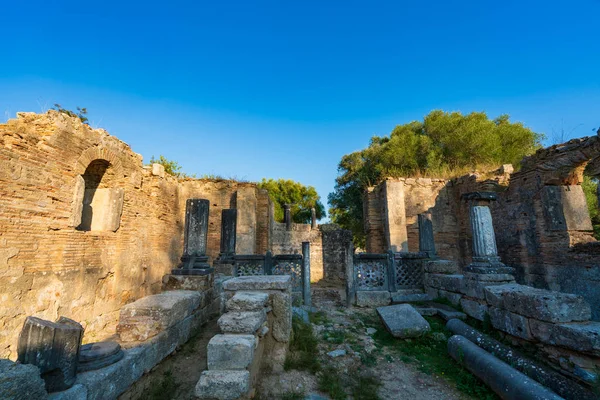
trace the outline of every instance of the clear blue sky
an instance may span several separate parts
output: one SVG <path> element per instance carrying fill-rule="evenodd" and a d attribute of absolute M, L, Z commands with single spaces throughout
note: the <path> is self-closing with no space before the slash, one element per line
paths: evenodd
<path fill-rule="evenodd" d="M 370 136 L 388 134 L 395 125 L 421 118 L 431 110 L 487 111 L 492 117 L 503 113 L 550 137 L 563 127 L 569 137 L 591 135 L 600 122 L 600 0 L 550 1 L 525 0 L 397 1 L 166 1 L 5 1 L 0 8 L 2 47 L 0 59 L 0 120 L 14 117 L 17 111 L 40 111 L 58 103 L 68 108 L 87 107 L 93 127 L 102 127 L 131 145 L 145 159 L 162 154 L 179 162 L 187 173 L 211 173 L 253 180 L 268 177 L 293 179 L 316 187 L 324 200 L 333 187 L 340 156 L 367 146 Z"/>

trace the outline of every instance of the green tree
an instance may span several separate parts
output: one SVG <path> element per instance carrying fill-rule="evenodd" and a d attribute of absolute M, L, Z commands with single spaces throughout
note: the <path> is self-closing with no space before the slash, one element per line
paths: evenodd
<path fill-rule="evenodd" d="M 582 184 L 582 188 L 586 197 L 586 201 L 593 228 L 594 233 L 594 237 L 598 240 L 600 240 L 600 213 L 598 207 L 598 180 L 587 175 L 585 175 Z"/>
<path fill-rule="evenodd" d="M 52 109 L 57 111 L 68 115 L 72 117 L 78 118 L 80 119 L 82 123 L 87 124 L 89 125 L 89 121 L 87 117 L 87 108 L 83 108 L 77 107 L 77 112 L 63 108 L 60 104 L 54 104 L 54 108 L 53 106 Z"/>
<path fill-rule="evenodd" d="M 313 186 L 306 186 L 298 182 L 282 179 L 276 180 L 263 178 L 258 187 L 267 190 L 272 201 L 275 207 L 275 220 L 282 223 L 284 219 L 284 204 L 291 204 L 292 220 L 297 223 L 311 223 L 311 208 L 315 207 L 317 220 L 326 216 L 325 208 L 321 202 L 320 197 Z"/>
<path fill-rule="evenodd" d="M 491 170 L 502 164 L 511 163 L 518 168 L 520 160 L 540 147 L 543 136 L 532 131 L 521 123 L 510 122 L 508 115 L 502 115 L 495 119 L 490 119 L 485 112 L 474 112 L 464 115 L 459 112 L 447 112 L 436 110 L 425 116 L 423 121 L 415 121 L 395 127 L 389 136 L 371 138 L 369 146 L 365 149 L 343 156 L 338 166 L 338 174 L 334 191 L 327 197 L 331 207 L 329 211 L 332 221 L 353 232 L 356 246 L 364 246 L 363 214 L 362 197 L 366 188 L 377 184 L 387 177 L 410 177 L 419 176 L 454 177 L 476 169 Z"/>
<path fill-rule="evenodd" d="M 155 159 L 153 155 L 150 160 L 150 164 L 156 163 L 164 166 L 165 172 L 171 175 L 178 177 L 186 177 L 186 175 L 181 172 L 181 166 L 175 161 L 169 160 L 161 154 L 158 159 Z"/>

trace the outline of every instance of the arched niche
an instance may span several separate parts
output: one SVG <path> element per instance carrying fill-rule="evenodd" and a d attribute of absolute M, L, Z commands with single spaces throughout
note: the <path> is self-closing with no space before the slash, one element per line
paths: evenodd
<path fill-rule="evenodd" d="M 114 187 L 118 178 L 117 171 L 107 159 L 95 159 L 90 162 L 83 173 L 76 177 L 73 205 L 73 216 L 72 225 L 79 231 L 115 231 L 119 228 L 123 205 L 123 189 Z"/>

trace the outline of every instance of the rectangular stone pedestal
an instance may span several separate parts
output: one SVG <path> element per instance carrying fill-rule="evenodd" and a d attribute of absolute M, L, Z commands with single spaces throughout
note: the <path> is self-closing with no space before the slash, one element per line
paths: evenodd
<path fill-rule="evenodd" d="M 209 290 L 213 286 L 214 276 L 212 273 L 204 275 L 174 275 L 170 274 L 163 276 L 162 283 L 162 291 L 182 290 L 203 291 Z"/>

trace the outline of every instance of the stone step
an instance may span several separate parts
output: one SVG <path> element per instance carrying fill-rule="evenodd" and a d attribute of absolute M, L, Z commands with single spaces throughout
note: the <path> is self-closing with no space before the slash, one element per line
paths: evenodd
<path fill-rule="evenodd" d="M 254 334 L 262 326 L 266 319 L 266 314 L 264 310 L 259 311 L 234 311 L 226 313 L 219 318 L 218 323 L 219 327 L 223 333 Z"/>
<path fill-rule="evenodd" d="M 414 293 L 412 294 L 396 294 L 392 295 L 392 304 L 412 303 L 417 302 L 422 302 L 434 300 L 428 294 L 424 293 Z"/>
<path fill-rule="evenodd" d="M 203 399 L 234 400 L 246 395 L 250 389 L 250 375 L 249 371 L 229 370 L 210 370 L 203 371 L 195 388 L 195 393 L 196 397 Z"/>
<path fill-rule="evenodd" d="M 430 325 L 410 304 L 399 304 L 397 305 L 386 306 L 377 308 L 377 312 L 379 315 L 388 331 L 396 338 L 408 338 L 421 336 L 430 331 Z"/>
<path fill-rule="evenodd" d="M 258 311 L 264 309 L 267 304 L 269 297 L 267 293 L 261 292 L 254 292 L 240 291 L 235 293 L 233 297 L 227 301 L 227 311 Z"/>
<path fill-rule="evenodd" d="M 466 314 L 455 309 L 447 305 L 438 303 L 429 303 L 428 306 L 437 309 L 437 315 L 444 319 L 445 321 L 449 321 L 451 319 L 455 319 L 466 320 Z"/>
<path fill-rule="evenodd" d="M 254 351 L 257 345 L 257 338 L 253 335 L 216 334 L 209 342 L 207 349 L 207 361 L 209 370 L 244 370 L 249 367 L 253 360 L 254 356 Z"/>

